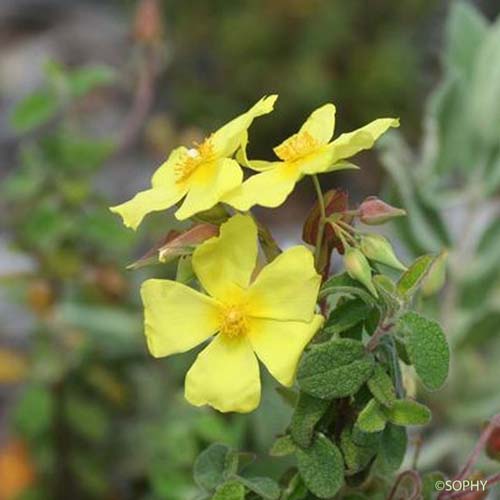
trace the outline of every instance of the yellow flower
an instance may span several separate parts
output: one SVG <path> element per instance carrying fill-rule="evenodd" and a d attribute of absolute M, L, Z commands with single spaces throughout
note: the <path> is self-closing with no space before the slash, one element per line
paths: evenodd
<path fill-rule="evenodd" d="M 280 161 L 250 161 L 246 158 L 245 143 L 242 149 L 242 163 L 260 173 L 251 177 L 241 185 L 225 195 L 221 200 L 244 212 L 254 205 L 276 207 L 284 202 L 296 184 L 303 176 L 356 167 L 344 160 L 363 150 L 371 148 L 376 140 L 390 127 L 398 127 L 399 120 L 391 118 L 378 119 L 353 132 L 341 134 L 338 138 L 330 142 L 334 132 L 336 107 L 332 104 L 327 104 L 313 111 L 297 133 L 288 138 L 273 150 Z"/>
<path fill-rule="evenodd" d="M 185 197 L 184 204 L 174 213 L 179 220 L 186 219 L 199 212 L 209 209 L 219 202 L 223 195 L 241 184 L 243 176 L 241 168 L 237 162 L 230 158 L 246 140 L 247 130 L 255 118 L 271 112 L 277 96 L 273 95 L 262 99 L 245 113 L 234 119 L 212 134 L 200 144 L 193 148 L 180 147 L 175 149 L 153 175 L 150 189 L 140 192 L 130 200 L 117 206 L 111 207 L 111 211 L 120 214 L 126 226 L 136 229 L 146 215 L 151 212 L 167 209 Z"/>
<path fill-rule="evenodd" d="M 256 226 L 250 216 L 236 215 L 221 226 L 220 235 L 205 242 L 195 250 L 192 261 L 194 270 L 207 295 L 174 281 L 154 279 L 147 280 L 140 289 L 145 309 L 145 332 L 149 349 L 153 356 L 161 357 L 186 351 L 214 336 L 210 343 L 199 355 L 187 374 L 185 384 L 185 397 L 192 405 L 199 406 L 207 404 L 221 411 L 250 412 L 260 403 L 260 383 L 258 357 L 281 384 L 289 387 L 293 382 L 300 355 L 323 321 L 323 317 L 314 313 L 321 277 L 315 271 L 311 252 L 303 246 L 296 246 L 284 252 L 262 269 L 255 279 L 251 280 L 256 264 L 258 251 Z"/>

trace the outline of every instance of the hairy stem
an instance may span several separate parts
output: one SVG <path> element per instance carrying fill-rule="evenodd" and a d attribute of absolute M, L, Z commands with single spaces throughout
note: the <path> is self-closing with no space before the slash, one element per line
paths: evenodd
<path fill-rule="evenodd" d="M 326 211 L 324 199 L 318 177 L 313 174 L 312 178 L 314 186 L 316 191 L 320 213 L 320 217 L 318 223 L 318 227 L 315 250 L 315 262 L 316 268 L 319 272 L 319 261 L 321 252 L 321 248 L 324 234 L 326 219 Z"/>

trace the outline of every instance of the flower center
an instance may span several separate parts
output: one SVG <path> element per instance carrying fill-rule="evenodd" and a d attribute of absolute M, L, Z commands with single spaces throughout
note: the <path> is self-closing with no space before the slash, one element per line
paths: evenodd
<path fill-rule="evenodd" d="M 307 131 L 303 131 L 293 135 L 274 149 L 275 154 L 283 161 L 293 161 L 304 157 L 316 150 L 319 146 L 319 145 L 315 138 Z"/>
<path fill-rule="evenodd" d="M 213 146 L 209 137 L 204 140 L 200 145 L 195 143 L 195 147 L 188 150 L 186 152 L 180 160 L 174 167 L 174 171 L 176 183 L 180 183 L 184 181 L 192 175 L 202 163 L 205 163 L 214 159 Z"/>
<path fill-rule="evenodd" d="M 245 334 L 247 330 L 247 321 L 243 309 L 239 306 L 232 305 L 224 308 L 221 312 L 220 332 L 229 338 L 234 338 Z"/>

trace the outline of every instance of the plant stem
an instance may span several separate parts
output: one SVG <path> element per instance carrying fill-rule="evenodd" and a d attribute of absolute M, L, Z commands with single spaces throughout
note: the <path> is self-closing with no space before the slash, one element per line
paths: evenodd
<path fill-rule="evenodd" d="M 465 465 L 459 474 L 455 478 L 455 480 L 462 480 L 468 476 L 479 457 L 479 456 L 486 445 L 490 436 L 496 428 L 500 426 L 500 414 L 492 418 L 481 434 L 479 439 L 475 447 L 469 456 L 467 461 Z"/>
<path fill-rule="evenodd" d="M 314 186 L 316 191 L 320 213 L 320 217 L 318 223 L 318 227 L 315 250 L 315 262 L 316 268 L 320 273 L 319 266 L 319 262 L 321 251 L 321 247 L 323 239 L 325 227 L 326 219 L 326 211 L 324 199 L 318 177 L 313 174 L 312 178 Z"/>
<path fill-rule="evenodd" d="M 377 347 L 381 337 L 382 337 L 388 333 L 395 324 L 391 322 L 386 323 L 382 322 L 377 328 L 375 332 L 374 332 L 366 346 L 366 350 L 372 352 Z"/>

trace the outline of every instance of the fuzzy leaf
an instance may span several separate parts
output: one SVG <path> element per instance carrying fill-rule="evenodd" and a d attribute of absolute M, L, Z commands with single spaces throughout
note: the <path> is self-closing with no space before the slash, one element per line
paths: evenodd
<path fill-rule="evenodd" d="M 245 494 L 245 487 L 239 482 L 234 480 L 225 483 L 218 487 L 215 493 L 212 498 L 212 500 L 244 500 Z"/>
<path fill-rule="evenodd" d="M 356 422 L 356 426 L 362 431 L 368 433 L 380 432 L 384 429 L 387 421 L 387 418 L 380 404 L 375 399 L 371 399 L 360 413 Z"/>
<path fill-rule="evenodd" d="M 293 440 L 301 447 L 306 448 L 310 446 L 314 435 L 315 427 L 327 410 L 330 404 L 330 400 L 321 399 L 311 396 L 305 393 L 300 393 L 299 400 L 292 417 L 290 430 Z"/>
<path fill-rule="evenodd" d="M 291 436 L 287 435 L 280 437 L 276 439 L 271 448 L 269 452 L 270 456 L 279 457 L 286 456 L 294 453 L 297 447 Z"/>
<path fill-rule="evenodd" d="M 423 255 L 415 260 L 408 269 L 400 278 L 397 285 L 397 290 L 402 296 L 406 296 L 408 297 L 414 294 L 416 290 L 430 269 L 435 258 L 431 255 Z"/>
<path fill-rule="evenodd" d="M 320 299 L 335 294 L 350 295 L 359 298 L 368 304 L 372 305 L 376 305 L 376 302 L 374 298 L 366 289 L 363 285 L 356 280 L 352 278 L 346 273 L 342 273 L 329 278 L 322 286 L 320 290 L 319 297 Z"/>
<path fill-rule="evenodd" d="M 368 380 L 367 384 L 372 394 L 378 402 L 385 406 L 391 406 L 396 399 L 396 392 L 391 378 L 383 368 L 381 365 L 377 364 L 374 369 L 373 375 Z"/>
<path fill-rule="evenodd" d="M 322 434 L 318 434 L 311 447 L 305 450 L 299 449 L 297 452 L 298 469 L 306 485 L 313 494 L 322 499 L 332 498 L 342 486 L 344 481 L 344 469 L 342 456 L 338 448 Z"/>
<path fill-rule="evenodd" d="M 380 443 L 380 448 L 377 460 L 378 466 L 384 474 L 391 474 L 399 469 L 403 461 L 406 452 L 407 444 L 407 436 L 406 429 L 403 427 L 388 424 L 382 433 Z"/>
<path fill-rule="evenodd" d="M 350 429 L 346 427 L 342 432 L 340 444 L 345 463 L 348 469 L 348 474 L 352 475 L 360 471 L 366 467 L 377 452 L 378 448 L 378 440 L 366 446 L 361 446 L 354 441 Z"/>
<path fill-rule="evenodd" d="M 194 480 L 200 487 L 209 491 L 214 489 L 223 482 L 227 458 L 230 451 L 228 447 L 222 444 L 214 443 L 200 453 L 194 464 Z"/>
<path fill-rule="evenodd" d="M 246 478 L 239 476 L 237 478 L 238 481 L 251 491 L 258 495 L 262 498 L 266 500 L 278 500 L 280 496 L 280 489 L 278 485 L 275 481 L 270 478 L 264 477 L 260 477 Z"/>
<path fill-rule="evenodd" d="M 425 425 L 429 423 L 431 419 L 431 412 L 426 406 L 409 399 L 398 400 L 393 404 L 391 408 L 385 409 L 383 410 L 388 420 L 393 424 L 402 426 L 419 425 Z"/>
<path fill-rule="evenodd" d="M 371 309 L 366 303 L 359 299 L 355 299 L 346 301 L 337 306 L 330 314 L 326 323 L 323 329 L 327 334 L 334 335 L 341 333 L 363 321 L 368 317 Z"/>
<path fill-rule="evenodd" d="M 364 382 L 369 378 L 373 370 L 374 363 L 372 357 L 366 354 L 362 343 L 351 339 L 338 339 L 312 347 L 303 358 L 299 366 L 297 380 L 302 390 L 315 397 L 326 399 L 345 397 L 356 393 Z"/>
<path fill-rule="evenodd" d="M 448 344 L 445 336 L 439 324 L 420 315 L 414 312 L 407 312 L 399 319 L 399 324 L 403 332 L 406 343 L 406 349 L 411 362 L 414 366 L 417 373 L 425 386 L 430 390 L 437 390 L 445 383 L 448 374 L 450 355 Z"/>

